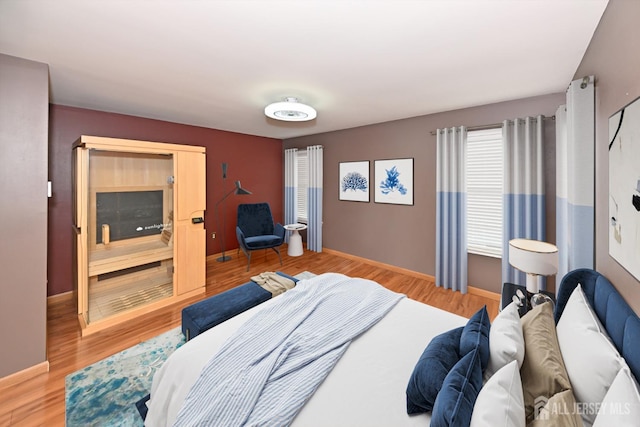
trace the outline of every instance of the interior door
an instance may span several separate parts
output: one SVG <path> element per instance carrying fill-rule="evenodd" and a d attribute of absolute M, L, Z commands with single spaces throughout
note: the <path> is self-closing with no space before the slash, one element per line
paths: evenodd
<path fill-rule="evenodd" d="M 175 185 L 176 197 L 176 204 L 175 239 L 176 251 L 174 260 L 175 272 L 176 294 L 180 295 L 204 287 L 206 278 L 206 231 L 204 227 L 204 216 L 206 205 L 206 160 L 204 152 L 177 152 Z"/>

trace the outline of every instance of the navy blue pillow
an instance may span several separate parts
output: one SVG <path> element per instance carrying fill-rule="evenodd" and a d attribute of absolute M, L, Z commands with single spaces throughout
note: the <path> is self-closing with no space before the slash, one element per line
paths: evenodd
<path fill-rule="evenodd" d="M 437 395 L 441 388 L 446 376 L 456 363 L 460 360 L 459 345 L 463 327 L 459 327 L 434 337 L 424 350 L 415 367 L 411 376 L 406 390 L 407 404 L 407 413 L 411 415 L 427 412 L 432 410 Z"/>
<path fill-rule="evenodd" d="M 480 355 L 479 349 L 474 349 L 463 357 L 453 368 L 446 377 L 441 390 L 438 394 L 433 408 L 430 427 L 468 426 L 470 423 L 474 406 L 482 385 L 482 373 Z"/>
<path fill-rule="evenodd" d="M 478 347 L 482 371 L 486 369 L 489 358 L 489 340 L 490 322 L 488 313 L 485 306 L 472 316 L 464 327 L 460 340 L 459 351 L 461 358 Z"/>

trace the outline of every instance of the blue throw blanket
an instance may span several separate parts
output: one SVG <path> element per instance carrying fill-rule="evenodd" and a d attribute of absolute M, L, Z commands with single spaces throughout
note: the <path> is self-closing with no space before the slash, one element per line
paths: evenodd
<path fill-rule="evenodd" d="M 353 278 L 334 273 L 328 273 L 309 279 L 300 281 L 295 288 L 278 297 L 277 301 L 259 312 L 238 329 L 207 364 L 188 394 L 175 422 L 175 426 L 287 426 L 335 365 L 352 340 L 370 328 L 386 315 L 404 295 L 392 292 L 372 281 Z"/>

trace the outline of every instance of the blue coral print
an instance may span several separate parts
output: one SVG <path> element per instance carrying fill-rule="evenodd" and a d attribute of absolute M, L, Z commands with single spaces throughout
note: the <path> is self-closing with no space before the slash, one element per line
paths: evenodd
<path fill-rule="evenodd" d="M 356 191 L 358 190 L 366 192 L 368 188 L 368 179 L 358 172 L 349 172 L 343 177 L 342 182 L 342 191 L 345 192 L 348 190 Z"/>
<path fill-rule="evenodd" d="M 392 192 L 398 191 L 402 196 L 408 192 L 405 186 L 400 182 L 398 178 L 400 174 L 397 170 L 397 166 L 394 166 L 390 169 L 385 169 L 387 176 L 385 180 L 380 183 L 380 189 L 383 195 L 387 195 Z"/>

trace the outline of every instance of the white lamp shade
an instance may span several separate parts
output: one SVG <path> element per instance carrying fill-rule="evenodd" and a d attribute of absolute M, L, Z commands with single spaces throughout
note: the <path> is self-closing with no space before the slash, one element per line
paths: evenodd
<path fill-rule="evenodd" d="M 556 274 L 558 270 L 558 248 L 554 245 L 549 243 L 536 240 L 522 239 L 513 239 L 509 241 L 509 263 L 515 268 L 529 274 L 545 276 Z"/>

